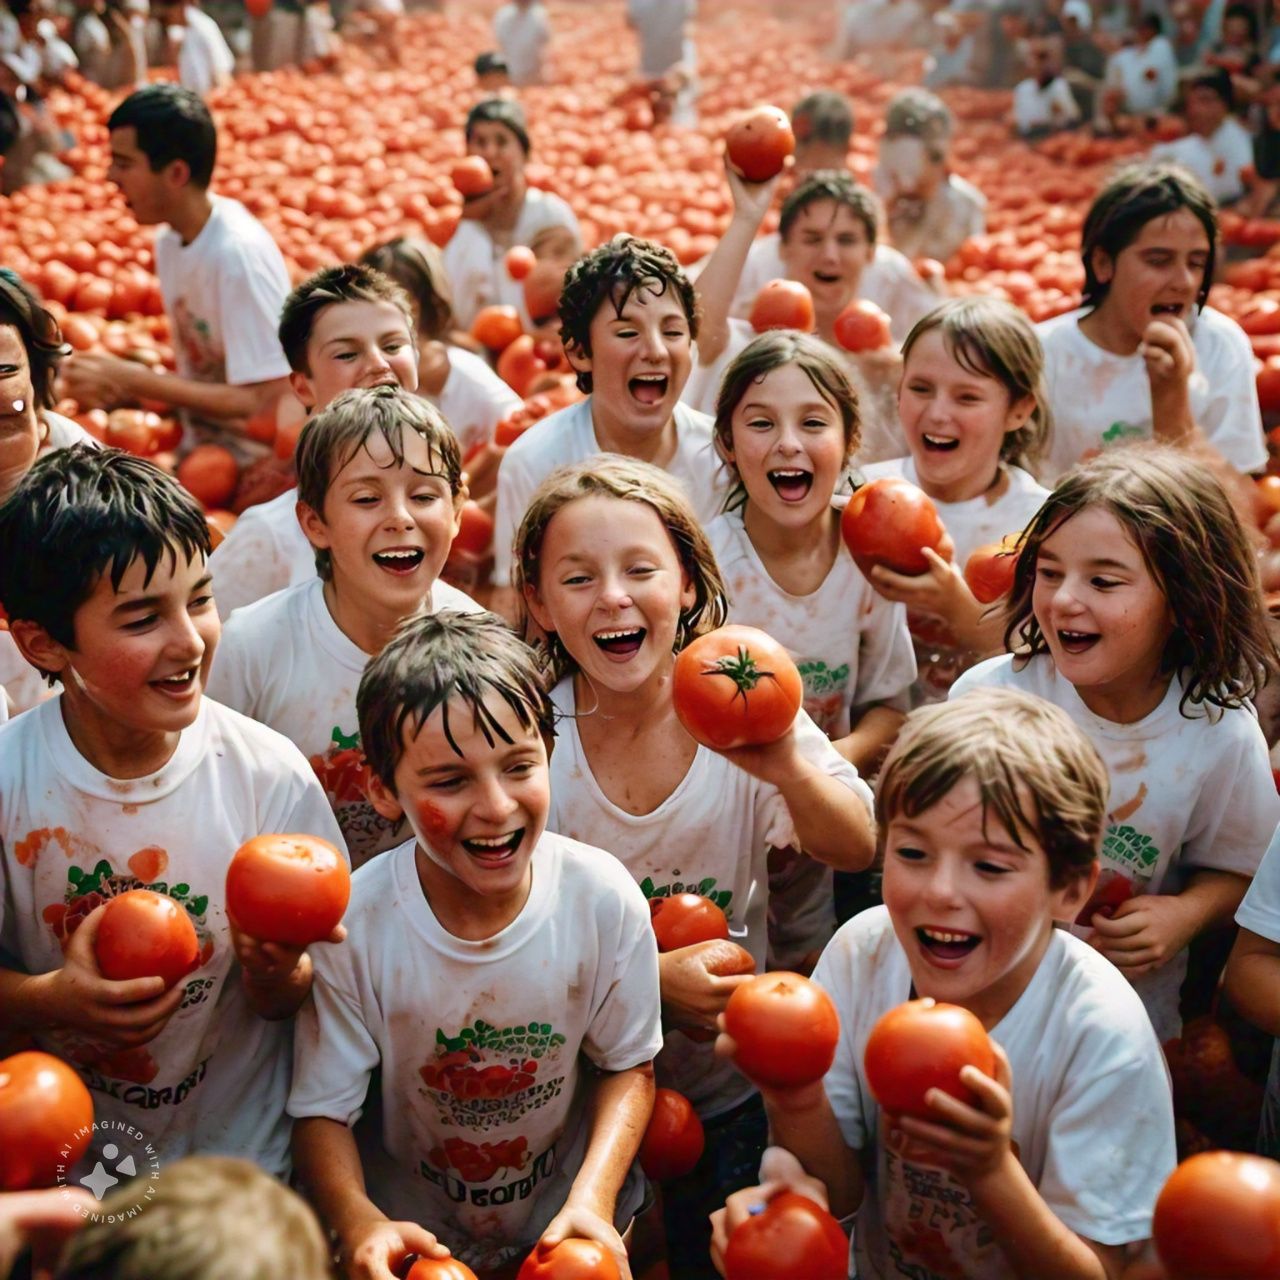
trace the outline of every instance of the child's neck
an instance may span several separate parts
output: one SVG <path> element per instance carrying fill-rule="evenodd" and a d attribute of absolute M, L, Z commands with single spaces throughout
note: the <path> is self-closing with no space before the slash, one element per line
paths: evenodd
<path fill-rule="evenodd" d="M 966 478 L 949 485 L 940 485 L 929 482 L 921 475 L 918 465 L 916 469 L 917 483 L 927 496 L 937 502 L 952 504 L 969 501 L 982 497 L 993 503 L 1005 494 L 1009 486 L 1009 475 L 1005 466 L 998 459 L 994 465 L 994 474 L 984 471 L 971 478 Z"/>
<path fill-rule="evenodd" d="M 1075 686 L 1077 693 L 1087 708 L 1099 718 L 1118 724 L 1132 724 L 1143 720 L 1159 706 L 1167 694 L 1172 676 L 1157 670 L 1149 678 L 1136 680 L 1128 678 L 1113 685 L 1081 687 Z"/>
<path fill-rule="evenodd" d="M 494 937 L 506 928 L 517 918 L 527 902 L 532 884 L 532 864 L 528 869 L 520 887 L 507 894 L 490 896 L 478 894 L 450 872 L 439 866 L 427 855 L 419 844 L 415 850 L 415 863 L 419 882 L 429 906 L 440 925 L 451 935 L 464 941 L 481 942 Z"/>
<path fill-rule="evenodd" d="M 429 607 L 431 595 L 429 590 L 416 609 L 403 613 L 375 598 L 365 598 L 347 584 L 340 588 L 334 577 L 325 581 L 323 589 L 324 599 L 332 620 L 341 632 L 365 653 L 374 656 L 379 654 L 392 637 L 405 617 L 424 611 Z"/>
<path fill-rule="evenodd" d="M 661 467 L 666 467 L 675 456 L 678 440 L 674 414 L 660 430 L 655 432 L 649 429 L 635 430 L 624 420 L 613 415 L 605 403 L 593 396 L 591 400 L 591 417 L 596 440 L 603 452 L 614 452 Z"/>
<path fill-rule="evenodd" d="M 123 781 L 146 777 L 157 772 L 167 764 L 177 750 L 181 735 L 180 731 L 143 730 L 121 724 L 117 719 L 106 717 L 74 684 L 75 676 L 71 673 L 60 702 L 64 725 L 75 748 L 90 765 L 107 777 Z"/>
<path fill-rule="evenodd" d="M 211 216 L 213 209 L 212 201 L 207 191 L 192 187 L 188 187 L 170 212 L 167 220 L 169 224 L 178 234 L 183 246 L 190 245 L 203 229 Z"/>
<path fill-rule="evenodd" d="M 607 720 L 617 729 L 643 730 L 674 715 L 672 692 L 674 660 L 674 654 L 669 661 L 660 664 L 643 684 L 634 689 L 619 692 L 589 680 L 580 672 L 574 676 L 575 709 L 578 714 L 590 713 L 602 721 Z"/>
<path fill-rule="evenodd" d="M 1136 353 L 1141 342 L 1141 335 L 1137 334 L 1116 314 L 1107 305 L 1107 298 L 1102 303 L 1077 323 L 1083 334 L 1096 345 L 1110 353 L 1122 356 L 1129 356 Z"/>
<path fill-rule="evenodd" d="M 744 527 L 754 549 L 774 582 L 791 595 L 807 595 L 817 589 L 830 573 L 838 554 L 840 542 L 839 513 L 827 507 L 811 523 L 798 528 L 782 527 L 748 498 L 743 513 Z"/>

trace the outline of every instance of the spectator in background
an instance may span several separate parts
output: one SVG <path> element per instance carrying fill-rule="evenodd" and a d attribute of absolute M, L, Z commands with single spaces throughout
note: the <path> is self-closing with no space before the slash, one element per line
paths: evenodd
<path fill-rule="evenodd" d="M 1088 0 L 1066 0 L 1060 11 L 1060 18 L 1065 74 L 1075 83 L 1073 73 L 1087 77 L 1090 83 L 1101 80 L 1105 72 L 1106 55 L 1094 38 L 1092 32 L 1093 15 Z"/>
<path fill-rule="evenodd" d="M 16 50 L 0 54 L 0 154 L 4 162 L 0 169 L 0 194 L 8 195 L 23 186 L 65 180 L 72 176 L 71 170 L 56 157 L 71 144 L 70 136 L 63 133 L 49 114 L 36 87 L 39 80 L 39 58 L 28 44 Z"/>
<path fill-rule="evenodd" d="M 1011 88 L 1019 81 L 1023 69 L 1020 51 L 1021 42 L 1030 34 L 1031 12 L 1024 0 L 1006 0 L 994 12 L 989 23 L 983 83 L 991 88 Z"/>
<path fill-rule="evenodd" d="M 538 0 L 512 0 L 500 8 L 495 16 L 493 26 L 495 39 L 507 67 L 511 83 L 518 86 L 539 83 L 544 79 L 543 59 L 551 36 L 551 29 L 545 6 Z"/>
<path fill-rule="evenodd" d="M 962 26 L 956 15 L 943 9 L 933 16 L 934 40 L 925 64 L 924 84 L 927 88 L 936 89 L 955 84 L 973 84 L 977 82 L 976 59 L 976 41 L 973 33 Z"/>
<path fill-rule="evenodd" d="M 271 71 L 297 64 L 302 60 L 301 55 L 304 24 L 304 6 L 301 0 L 273 0 L 266 13 L 250 18 L 252 63 L 255 71 Z"/>
<path fill-rule="evenodd" d="M 919 0 L 844 0 L 837 7 L 839 27 L 838 42 L 838 57 L 849 58 L 864 50 L 874 48 L 903 48 L 917 44 L 922 27 L 928 21 L 928 12 Z"/>
<path fill-rule="evenodd" d="M 1026 42 L 1026 55 L 1030 74 L 1015 87 L 1012 108 L 1012 119 L 1015 130 L 1024 137 L 1041 136 L 1079 123 L 1081 112 L 1070 86 L 1062 73 L 1061 41 L 1055 36 L 1040 36 Z"/>
<path fill-rule="evenodd" d="M 475 60 L 473 67 L 480 90 L 487 94 L 496 94 L 510 85 L 511 81 L 508 67 L 500 53 L 489 51 L 480 54 Z"/>
<path fill-rule="evenodd" d="M 1133 43 L 1117 50 L 1107 62 L 1098 118 L 1095 123 L 1101 130 L 1108 131 L 1122 127 L 1124 116 L 1150 117 L 1167 111 L 1176 97 L 1178 84 L 1178 64 L 1171 44 L 1164 34 L 1162 20 L 1153 12 L 1146 12 L 1139 21 Z"/>
<path fill-rule="evenodd" d="M 1152 158 L 1180 164 L 1196 176 L 1220 205 L 1231 204 L 1245 193 L 1244 171 L 1254 164 L 1253 141 L 1248 131 L 1232 113 L 1235 105 L 1232 78 L 1225 69 L 1217 67 L 1196 76 L 1186 85 L 1182 110 L 1189 132 L 1185 137 L 1152 148 Z"/>
<path fill-rule="evenodd" d="M 79 62 L 79 69 L 86 78 L 103 87 L 111 89 L 135 85 L 144 78 L 146 69 L 145 44 L 135 39 L 129 17 L 118 3 L 109 3 L 105 0 L 74 0 L 76 5 L 71 28 L 71 46 Z"/>
<path fill-rule="evenodd" d="M 695 0 L 627 0 L 627 22 L 636 31 L 640 46 L 640 79 L 654 85 L 659 92 L 656 96 L 667 99 L 657 106 L 663 117 L 674 123 L 690 127 L 696 123 L 697 67 L 696 48 L 687 28 L 696 11 Z"/>
<path fill-rule="evenodd" d="M 176 61 L 180 85 L 202 98 L 231 79 L 235 66 L 234 56 L 216 22 L 189 0 L 158 0 L 153 12 L 166 30 L 171 49 L 176 49 Z"/>

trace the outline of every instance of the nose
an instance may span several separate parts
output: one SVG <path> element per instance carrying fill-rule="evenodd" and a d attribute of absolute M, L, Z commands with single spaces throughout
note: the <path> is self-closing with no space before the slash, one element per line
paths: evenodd
<path fill-rule="evenodd" d="M 600 602 L 612 610 L 620 610 L 629 606 L 633 603 L 628 584 L 622 577 L 610 575 L 603 581 Z"/>
<path fill-rule="evenodd" d="M 388 529 L 400 529 L 411 528 L 415 523 L 413 512 L 410 506 L 407 492 L 395 492 L 388 497 L 384 521 L 384 527 Z"/>
<path fill-rule="evenodd" d="M 949 909 L 958 904 L 960 896 L 958 868 L 954 859 L 947 857 L 938 857 L 930 871 L 924 892 L 927 903 L 932 907 Z"/>
<path fill-rule="evenodd" d="M 655 325 L 642 328 L 641 333 L 641 349 L 643 357 L 650 361 L 659 361 L 664 359 L 666 354 L 666 348 L 662 338 L 660 327 Z"/>
<path fill-rule="evenodd" d="M 801 434 L 796 424 L 786 423 L 780 429 L 776 444 L 777 451 L 786 456 L 793 456 L 802 452 L 803 448 Z"/>
<path fill-rule="evenodd" d="M 203 658 L 206 646 L 193 618 L 184 608 L 180 614 L 175 616 L 169 630 L 167 649 L 170 656 L 175 660 L 194 665 Z"/>
<path fill-rule="evenodd" d="M 475 816 L 489 822 L 501 822 L 517 810 L 518 806 L 508 792 L 500 775 L 495 773 L 483 776 L 480 780 L 480 787 L 474 808 Z"/>
<path fill-rule="evenodd" d="M 376 372 L 380 373 L 389 370 L 391 366 L 386 354 L 381 347 L 375 345 L 364 353 L 363 361 L 366 371 Z"/>

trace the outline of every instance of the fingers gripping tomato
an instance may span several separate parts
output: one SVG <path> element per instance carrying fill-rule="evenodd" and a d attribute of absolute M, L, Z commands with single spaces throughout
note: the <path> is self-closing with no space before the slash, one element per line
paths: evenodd
<path fill-rule="evenodd" d="M 653 1113 L 639 1149 L 641 1167 L 649 1178 L 659 1181 L 681 1177 L 692 1171 L 701 1157 L 705 1142 L 702 1124 L 689 1101 L 681 1093 L 660 1087 L 656 1092 Z"/>
<path fill-rule="evenodd" d="M 620 1272 L 612 1256 L 604 1246 L 590 1240 L 570 1238 L 550 1248 L 540 1243 L 524 1262 L 517 1275 L 517 1280 L 620 1280 Z"/>
<path fill-rule="evenodd" d="M 839 1019 L 833 1002 L 823 989 L 800 975 L 781 971 L 766 973 L 736 988 L 724 1009 L 724 1029 L 735 1042 L 734 1062 L 749 1079 L 765 1087 L 788 1088 L 811 1083 L 825 1076 L 834 1059 L 839 1033 Z"/>
<path fill-rule="evenodd" d="M 685 893 L 650 899 L 651 922 L 660 952 L 667 952 L 698 943 L 719 939 L 726 940 L 730 937 L 727 919 L 722 911 L 713 901 L 696 894 Z"/>
<path fill-rule="evenodd" d="M 96 960 L 102 975 L 114 981 L 160 976 L 168 990 L 199 965 L 200 945 L 193 923 L 185 907 L 166 895 L 143 889 L 135 889 L 113 898 L 105 906 L 94 944 Z"/>
<path fill-rule="evenodd" d="M 813 1200 L 789 1190 L 776 1196 L 760 1211 L 740 1224 L 729 1239 L 724 1258 L 726 1280 L 845 1280 L 848 1274 L 849 1243 L 837 1220 Z"/>
<path fill-rule="evenodd" d="M 42 1052 L 28 1050 L 0 1060 L 0 1190 L 5 1192 L 55 1186 L 60 1172 L 64 1172 L 82 1156 L 90 1143 L 94 1114 L 91 1095 L 78 1074 L 62 1060 Z"/>
<path fill-rule="evenodd" d="M 929 563 L 922 553 L 926 547 L 937 551 L 943 542 L 945 530 L 934 503 L 924 492 L 908 481 L 895 477 L 882 477 L 861 486 L 854 492 L 842 516 L 841 532 L 849 551 L 864 574 L 879 564 L 901 574 L 918 575 L 928 571 Z"/>
<path fill-rule="evenodd" d="M 247 841 L 235 854 L 228 869 L 226 885 L 227 912 L 235 926 L 257 940 L 293 946 L 306 946 L 325 939 L 341 921 L 350 896 L 350 872 L 342 855 L 326 841 L 307 835 L 262 835 Z"/>
<path fill-rule="evenodd" d="M 406 1280 L 477 1280 L 475 1273 L 467 1266 L 453 1257 L 442 1259 L 419 1258 L 407 1273 Z"/>
<path fill-rule="evenodd" d="M 673 696 L 676 713 L 687 731 L 702 744 L 721 750 L 776 741 L 789 730 L 801 705 L 803 690 L 799 672 L 784 648 L 765 633 L 750 627 L 729 624 L 694 640 L 676 658 L 673 680 Z"/>

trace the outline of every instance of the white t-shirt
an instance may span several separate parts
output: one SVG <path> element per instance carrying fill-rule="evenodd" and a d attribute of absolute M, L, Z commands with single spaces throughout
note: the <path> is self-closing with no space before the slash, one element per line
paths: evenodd
<path fill-rule="evenodd" d="M 1278 829 L 1236 914 L 1236 923 L 1273 943 L 1280 943 L 1280 829 Z M 1262 1110 L 1256 1149 L 1258 1153 L 1272 1159 L 1280 1158 L 1280 1038 L 1273 1042 L 1273 1050 Z"/>
<path fill-rule="evenodd" d="M 479 311 L 487 305 L 515 305 L 527 330 L 532 325 L 525 305 L 523 284 L 511 278 L 505 266 L 506 253 L 515 245 L 530 245 L 535 237 L 548 228 L 564 226 L 581 236 L 577 219 L 565 201 L 553 193 L 529 186 L 515 228 L 500 244 L 478 220 L 462 219 L 444 250 L 445 269 L 453 289 L 453 310 L 456 323 L 460 328 L 469 329 Z"/>
<path fill-rule="evenodd" d="M 686 25 L 694 16 L 696 8 L 695 0 L 628 0 L 628 16 L 636 31 L 640 44 L 640 73 L 647 78 L 656 78 L 665 74 L 685 58 L 687 44 Z"/>
<path fill-rule="evenodd" d="M 585 1151 L 591 1125 L 584 1057 L 600 1071 L 617 1073 L 652 1061 L 661 1044 L 657 955 L 645 901 L 619 863 L 607 853 L 547 832 L 534 851 L 532 889 L 521 914 L 499 934 L 482 941 L 463 941 L 440 926 L 420 886 L 412 839 L 355 874 L 344 945 L 316 947 L 313 997 L 299 1013 L 289 1114 L 353 1124 L 365 1106 L 372 1070 L 381 1065 L 382 1147 L 364 1167 L 369 1196 L 391 1219 L 420 1221 L 469 1266 L 489 1269 L 525 1253 L 565 1202 Z M 618 1216 L 624 1220 L 637 1210 L 642 1188 L 634 1177 L 618 1200 Z"/>
<path fill-rule="evenodd" d="M 1122 89 L 1124 96 L 1123 111 L 1137 115 L 1157 114 L 1167 109 L 1172 103 L 1177 93 L 1179 69 L 1175 52 L 1168 39 L 1162 35 L 1152 38 L 1145 47 L 1132 46 L 1119 49 L 1108 59 L 1104 73 L 1104 87 Z"/>
<path fill-rule="evenodd" d="M 1010 1058 L 1013 1089 L 1013 1147 L 1023 1168 L 1055 1216 L 1077 1234 L 1103 1244 L 1119 1245 L 1149 1238 L 1155 1199 L 1176 1162 L 1171 1096 L 1163 1054 L 1137 999 L 1116 968 L 1089 946 L 1062 930 L 1054 930 L 1043 959 L 1018 1000 L 990 1033 Z M 945 1171 L 911 1159 L 910 1150 L 890 1151 L 882 1139 L 880 1111 L 864 1076 L 865 1045 L 877 1020 L 912 996 L 912 974 L 884 906 L 867 910 L 843 926 L 822 956 L 813 977 L 832 996 L 842 1022 L 835 1060 L 823 1083 L 846 1143 L 859 1152 L 874 1147 L 874 1156 L 863 1160 L 868 1186 L 856 1219 L 853 1249 L 858 1280 L 1012 1280 L 1013 1273 L 961 1184 Z"/>
<path fill-rule="evenodd" d="M 1021 533 L 1048 496 L 1048 491 L 1021 467 L 1005 465 L 1009 485 L 993 502 L 982 496 L 953 504 L 934 500 L 940 516 L 955 545 L 954 561 L 962 570 L 970 555 L 979 547 L 998 542 L 1008 534 Z M 974 663 L 974 655 L 958 643 L 941 620 L 918 612 L 908 615 L 920 675 L 912 691 L 912 704 L 919 706 L 943 700 L 957 676 Z M 902 478 L 918 486 L 919 480 L 914 460 L 909 456 L 861 468 L 866 481 L 888 476 Z"/>
<path fill-rule="evenodd" d="M 588 397 L 537 422 L 507 449 L 498 472 L 494 541 L 495 559 L 493 582 L 500 587 L 510 585 L 511 551 L 522 518 L 535 491 L 556 468 L 602 454 L 592 419 L 593 397 Z M 712 420 L 679 401 L 673 414 L 677 438 L 676 453 L 664 469 L 682 484 L 704 526 L 720 511 L 728 489 L 728 474 L 714 450 Z"/>
<path fill-rule="evenodd" d="M 1049 655 L 1037 655 L 1018 669 L 1011 654 L 984 661 L 958 679 L 951 692 L 952 698 L 981 687 L 1012 687 L 1037 696 L 1065 710 L 1092 741 L 1107 767 L 1112 787 L 1101 857 L 1102 872 L 1127 879 L 1134 894 L 1178 894 L 1192 870 L 1211 869 L 1252 877 L 1280 820 L 1280 802 L 1271 774 L 1265 739 L 1252 709 L 1227 710 L 1210 717 L 1190 703 L 1185 717 L 1178 711 L 1183 689 L 1175 679 L 1159 706 L 1136 724 L 1117 724 L 1091 713 L 1072 685 L 1058 674 Z M 1179 995 L 1187 964 L 1186 951 L 1134 983 L 1162 1042 L 1180 1034 Z"/>
<path fill-rule="evenodd" d="M 551 36 L 551 30 L 545 7 L 539 2 L 523 7 L 514 3 L 507 3 L 500 8 L 495 16 L 493 26 L 495 40 L 506 64 L 513 84 L 524 85 L 540 81 L 543 71 L 542 60 Z"/>
<path fill-rule="evenodd" d="M 267 229 L 238 201 L 211 194 L 212 214 L 195 239 L 184 247 L 178 233 L 166 225 L 158 234 L 155 246 L 156 270 L 171 325 L 178 374 L 187 379 L 240 386 L 285 378 L 290 370 L 277 336 L 278 318 L 291 285 L 283 257 Z M 221 423 L 186 413 L 187 445 L 208 442 L 223 443 L 244 462 L 263 455 L 267 447 L 229 433 Z"/>
<path fill-rule="evenodd" d="M 1081 112 L 1068 83 L 1061 75 L 1057 75 L 1045 86 L 1032 76 L 1023 80 L 1014 88 L 1012 109 L 1015 127 L 1021 134 L 1041 129 L 1060 129 L 1079 121 Z"/>
<path fill-rule="evenodd" d="M 900 213 L 896 217 L 891 210 L 889 221 L 894 245 L 909 258 L 929 257 L 946 262 L 967 238 L 984 233 L 987 198 L 976 186 L 955 174 L 949 174 L 926 203 L 917 207 L 917 216 L 909 218 Z M 885 180 L 878 166 L 873 179 L 883 199 L 887 194 Z"/>
<path fill-rule="evenodd" d="M 225 625 L 209 681 L 208 695 L 286 736 L 307 757 L 332 806 L 355 866 L 404 841 L 407 825 L 381 817 L 368 799 L 369 770 L 361 746 L 355 694 L 370 657 L 337 626 L 324 598 L 324 581 L 314 575 L 310 580 L 277 593 L 237 611 Z M 431 589 L 428 611 L 480 612 L 480 606 L 464 593 L 438 580 Z"/>
<path fill-rule="evenodd" d="M 278 1175 L 288 1168 L 289 1023 L 261 1020 L 248 1006 L 231 945 L 223 895 L 227 865 L 242 842 L 265 832 L 308 832 L 343 848 L 341 833 L 307 762 L 286 738 L 206 698 L 169 762 L 149 776 L 123 781 L 101 774 L 78 752 L 65 728 L 60 697 L 18 716 L 0 729 L 0 866 L 4 880 L 0 914 L 0 945 L 27 973 L 40 974 L 62 966 L 61 942 L 96 905 L 127 889 L 150 886 L 185 905 L 202 945 L 202 966 L 187 979 L 184 1004 L 153 1042 L 122 1051 L 92 1044 L 78 1032 L 40 1033 L 39 1046 L 76 1062 L 94 1096 L 95 1119 L 135 1125 L 166 1162 L 194 1153 L 246 1156 Z"/>
<path fill-rule="evenodd" d="M 1036 325 L 1044 349 L 1046 386 L 1055 424 L 1049 449 L 1039 468 L 1041 480 L 1051 484 L 1079 460 L 1112 445 L 1153 437 L 1150 385 L 1142 355 L 1121 356 L 1105 351 L 1082 333 L 1078 322 L 1088 313 L 1083 307 Z M 1234 321 L 1207 305 L 1190 326 L 1197 365 L 1188 382 L 1193 416 L 1211 444 L 1236 468 L 1245 473 L 1260 472 L 1268 462 L 1254 375 L 1254 359 L 1248 338 Z"/>
<path fill-rule="evenodd" d="M 1228 116 L 1208 139 L 1195 133 L 1153 147 L 1151 153 L 1153 159 L 1169 161 L 1182 165 L 1198 177 L 1219 204 L 1229 203 L 1240 197 L 1245 189 L 1241 171 L 1254 164 L 1253 140 L 1245 126 L 1233 116 Z"/>
<path fill-rule="evenodd" d="M 450 347 L 448 351 L 449 371 L 444 386 L 438 395 L 425 397 L 436 405 L 458 439 L 464 456 L 474 446 L 491 440 L 497 423 L 520 408 L 523 402 L 510 386 L 481 358 L 473 353 L 457 347 Z"/>
<path fill-rule="evenodd" d="M 215 20 L 201 10 L 188 6 L 185 11 L 185 26 L 178 57 L 178 72 L 180 84 L 203 98 L 212 90 L 230 79 L 235 69 L 234 56 Z"/>
<path fill-rule="evenodd" d="M 759 973 L 766 969 L 767 851 L 799 844 L 792 817 L 780 792 L 739 769 L 719 754 L 699 745 L 690 768 L 675 790 L 648 815 L 630 814 L 609 800 L 595 779 L 576 728 L 573 680 L 567 677 L 551 693 L 558 712 L 556 750 L 552 753 L 550 830 L 611 850 L 638 882 L 647 899 L 690 891 L 712 899 L 727 914 L 733 939 L 753 955 Z M 726 1061 L 715 1056 L 712 1043 L 698 1043 L 675 1029 L 667 1036 L 658 1064 L 659 1083 L 685 1094 L 704 1118 L 731 1110 L 753 1094 L 752 1086 Z M 828 775 L 840 779 L 871 808 L 871 794 L 854 767 L 841 757 L 803 711 L 797 722 L 797 744 L 803 755 Z"/>

